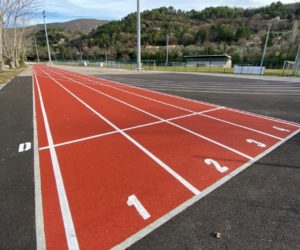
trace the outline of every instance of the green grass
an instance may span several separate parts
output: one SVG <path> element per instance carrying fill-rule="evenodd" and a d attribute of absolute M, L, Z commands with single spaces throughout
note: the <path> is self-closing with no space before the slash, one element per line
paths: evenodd
<path fill-rule="evenodd" d="M 144 71 L 145 70 L 153 71 L 153 70 L 157 71 L 176 72 L 193 72 L 214 73 L 231 74 L 235 73 L 233 68 L 213 67 L 196 67 L 174 66 L 160 66 L 148 65 L 144 64 L 142 67 Z M 285 70 L 283 73 L 283 69 L 266 69 L 264 75 L 275 76 L 292 76 L 294 71 L 290 70 Z M 117 65 L 116 69 L 135 70 L 136 70 L 136 65 L 134 64 L 127 63 L 123 63 L 120 65 L 120 69 Z M 64 62 L 56 62 L 57 64 L 61 64 L 79 66 L 79 62 L 66 63 Z M 88 66 L 92 66 L 96 67 L 96 63 L 92 63 Z M 106 68 L 105 64 L 103 68 Z"/>
<path fill-rule="evenodd" d="M 283 71 L 283 69 L 266 69 L 265 71 L 265 75 L 281 76 L 283 76 L 283 74 L 286 76 L 292 76 L 293 74 L 293 70 L 287 70 Z"/>
<path fill-rule="evenodd" d="M 5 70 L 2 72 L 0 72 L 0 85 L 4 84 L 10 80 L 14 78 L 25 69 L 23 68 L 18 68 L 20 69 L 15 69 Z"/>
<path fill-rule="evenodd" d="M 231 68 L 213 67 L 209 68 L 210 67 L 194 67 L 176 66 L 157 66 L 156 65 L 155 70 L 159 71 L 163 71 L 182 72 L 194 72 L 213 73 L 228 73 L 232 74 L 233 73 L 233 69 Z M 143 65 L 143 69 L 146 70 L 154 70 L 154 66 L 153 65 L 151 66 Z"/>

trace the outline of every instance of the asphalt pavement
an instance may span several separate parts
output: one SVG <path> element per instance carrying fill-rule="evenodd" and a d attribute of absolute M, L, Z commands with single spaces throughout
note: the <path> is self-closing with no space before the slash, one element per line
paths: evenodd
<path fill-rule="evenodd" d="M 33 137 L 33 119 L 32 96 L 32 78 L 27 74 L 23 74 L 12 81 L 0 90 L 0 152 L 0 249 L 35 249 L 36 244 L 35 235 L 35 218 L 34 195 L 34 179 L 33 152 L 28 143 L 30 143 L 32 149 Z"/>

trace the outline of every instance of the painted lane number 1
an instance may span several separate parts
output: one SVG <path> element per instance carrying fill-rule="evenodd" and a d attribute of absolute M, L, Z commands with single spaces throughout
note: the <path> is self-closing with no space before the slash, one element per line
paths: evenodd
<path fill-rule="evenodd" d="M 221 166 L 218 162 L 212 159 L 205 159 L 205 163 L 208 165 L 214 165 L 214 166 L 218 172 L 219 171 L 220 173 L 224 173 L 229 170 L 229 168 L 225 166 Z"/>
<path fill-rule="evenodd" d="M 133 206 L 135 207 L 137 211 L 144 220 L 146 220 L 151 217 L 147 210 L 144 207 L 140 202 L 135 195 L 132 195 L 128 197 L 127 204 L 129 206 Z"/>

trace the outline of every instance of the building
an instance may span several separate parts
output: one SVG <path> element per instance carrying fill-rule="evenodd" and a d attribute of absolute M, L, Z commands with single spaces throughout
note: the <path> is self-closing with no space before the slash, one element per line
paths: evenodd
<path fill-rule="evenodd" d="M 184 56 L 186 66 L 207 67 L 217 67 L 230 68 L 232 67 L 232 63 L 231 56 L 230 56 L 226 54 L 221 54 L 223 55 L 206 55 L 188 56 Z"/>

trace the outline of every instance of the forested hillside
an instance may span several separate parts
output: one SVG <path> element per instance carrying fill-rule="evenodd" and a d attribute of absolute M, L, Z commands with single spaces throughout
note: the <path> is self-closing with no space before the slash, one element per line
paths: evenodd
<path fill-rule="evenodd" d="M 247 9 L 223 7 L 212 7 L 199 11 L 195 10 L 187 11 L 177 10 L 172 7 L 166 8 L 165 7 L 143 12 L 141 16 L 142 20 L 142 33 L 143 59 L 165 60 L 167 36 L 169 37 L 170 61 L 182 61 L 182 55 L 227 53 L 232 56 L 234 63 L 246 63 L 257 64 L 260 59 L 269 21 L 279 15 L 282 21 L 273 21 L 268 46 L 267 63 L 280 64 L 287 59 L 293 60 L 298 43 L 299 45 L 298 22 L 300 18 L 300 3 L 283 5 L 280 1 L 265 7 L 256 9 Z M 64 29 L 49 29 L 51 43 L 57 59 L 78 59 L 82 53 L 83 59 L 98 59 L 105 56 L 105 46 L 110 60 L 118 60 L 129 61 L 135 59 L 136 33 L 136 13 L 132 13 L 121 20 L 110 22 L 93 30 L 87 35 L 72 36 L 65 34 Z M 39 36 L 39 47 L 43 51 L 43 31 Z M 46 56 L 45 50 L 40 53 Z"/>

